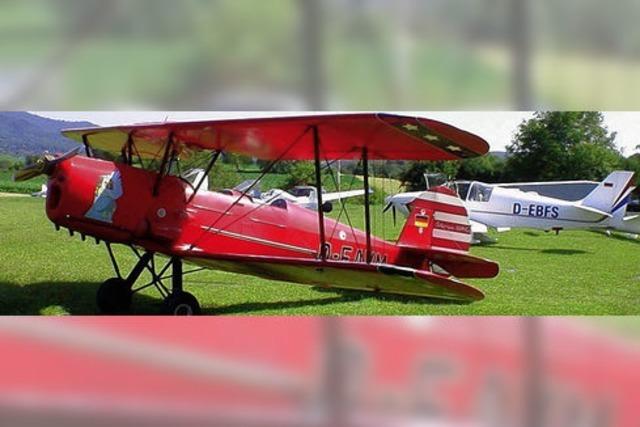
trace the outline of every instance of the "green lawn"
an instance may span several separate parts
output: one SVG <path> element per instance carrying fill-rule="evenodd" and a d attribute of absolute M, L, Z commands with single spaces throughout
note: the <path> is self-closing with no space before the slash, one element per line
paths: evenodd
<path fill-rule="evenodd" d="M 496 279 L 471 281 L 487 293 L 485 301 L 469 304 L 445 303 L 416 298 L 382 296 L 365 293 L 319 290 L 307 287 L 212 271 L 198 273 L 185 278 L 186 287 L 198 297 L 206 314 L 298 315 L 403 315 L 414 314 L 437 315 L 459 315 L 490 314 L 503 315 L 640 314 L 640 242 L 587 231 L 564 232 L 559 235 L 535 231 L 515 231 L 498 235 L 499 242 L 493 245 L 473 248 L 472 253 L 500 261 L 502 271 Z M 44 213 L 43 199 L 0 197 L 0 314 L 95 314 L 94 296 L 99 283 L 113 274 L 104 246 L 97 246 L 91 241 L 82 242 L 77 235 L 72 238 L 65 232 L 56 232 Z M 134 313 L 158 314 L 161 301 L 156 293 L 149 291 L 136 296 L 134 300 Z M 353 220 L 360 223 L 359 206 L 353 204 L 349 209 Z M 133 260 L 125 247 L 117 251 L 129 266 Z M 388 238 L 396 232 L 389 216 L 385 219 Z M 374 230 L 380 232 L 382 227 L 379 223 Z M 377 223 L 383 218 L 376 212 Z"/>

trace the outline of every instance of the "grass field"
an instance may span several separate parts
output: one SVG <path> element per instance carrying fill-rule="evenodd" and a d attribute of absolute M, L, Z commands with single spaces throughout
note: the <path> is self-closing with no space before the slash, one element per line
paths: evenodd
<path fill-rule="evenodd" d="M 469 304 L 442 303 L 424 299 L 374 295 L 366 293 L 320 290 L 307 287 L 212 271 L 201 272 L 185 278 L 186 287 L 198 297 L 206 314 L 291 315 L 334 315 L 351 314 L 374 315 L 476 315 L 494 314 L 499 315 L 640 314 L 640 242 L 588 231 L 568 231 L 558 235 L 535 231 L 515 231 L 498 235 L 499 243 L 492 245 L 472 248 L 474 254 L 500 261 L 501 273 L 496 279 L 471 281 L 487 293 L 485 301 Z M 44 200 L 34 198 L 0 197 L 0 314 L 95 314 L 94 296 L 97 288 L 103 280 L 113 275 L 105 248 L 55 230 L 44 214 Z M 156 293 L 150 291 L 135 296 L 134 313 L 157 314 L 162 301 Z M 116 251 L 128 267 L 134 261 L 125 247 Z M 385 230 L 392 235 L 397 229 L 387 217 Z M 349 207 L 353 220 L 363 207 L 355 205 Z M 381 231 L 379 223 L 375 230 Z"/>

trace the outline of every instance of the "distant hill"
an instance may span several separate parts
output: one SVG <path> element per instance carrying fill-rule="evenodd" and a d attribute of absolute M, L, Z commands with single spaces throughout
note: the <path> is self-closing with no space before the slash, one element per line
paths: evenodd
<path fill-rule="evenodd" d="M 91 122 L 81 122 L 57 120 L 42 117 L 26 112 L 0 112 L 0 153 L 22 156 L 33 154 L 38 155 L 45 151 L 53 153 L 66 151 L 77 146 L 77 143 L 61 135 L 60 131 L 66 128 L 94 126 Z"/>
<path fill-rule="evenodd" d="M 509 153 L 505 151 L 492 151 L 488 153 L 488 154 L 501 159 L 504 160 L 505 160 L 509 157 Z"/>

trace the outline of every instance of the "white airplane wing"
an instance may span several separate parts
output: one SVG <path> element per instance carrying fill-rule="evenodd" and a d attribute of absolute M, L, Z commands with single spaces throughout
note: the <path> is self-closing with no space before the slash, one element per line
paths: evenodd
<path fill-rule="evenodd" d="M 323 193 L 322 196 L 323 202 L 328 202 L 348 198 L 362 196 L 366 193 L 363 188 L 358 190 L 354 190 L 338 192 L 328 193 Z"/>

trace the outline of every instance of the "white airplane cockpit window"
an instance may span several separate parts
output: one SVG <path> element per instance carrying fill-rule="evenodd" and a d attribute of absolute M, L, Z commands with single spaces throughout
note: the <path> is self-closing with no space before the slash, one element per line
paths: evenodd
<path fill-rule="evenodd" d="M 480 202 L 487 202 L 490 200 L 493 189 L 493 187 L 478 182 L 474 182 L 469 189 L 469 192 L 467 200 L 471 201 Z"/>
<path fill-rule="evenodd" d="M 295 187 L 289 190 L 289 191 L 293 196 L 298 197 L 308 197 L 311 193 L 312 189 L 308 187 Z"/>
<path fill-rule="evenodd" d="M 467 198 L 469 194 L 470 183 L 468 182 L 456 182 L 455 185 L 455 189 L 459 197 L 463 200 L 467 200 Z"/>
<path fill-rule="evenodd" d="M 298 186 L 289 190 L 289 193 L 296 197 L 310 197 L 315 194 L 315 187 L 305 186 Z M 324 189 L 321 191 L 324 193 Z"/>

